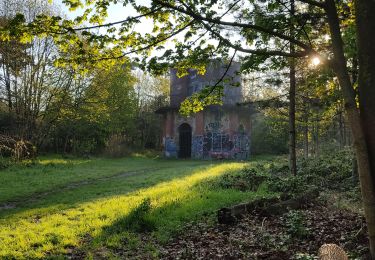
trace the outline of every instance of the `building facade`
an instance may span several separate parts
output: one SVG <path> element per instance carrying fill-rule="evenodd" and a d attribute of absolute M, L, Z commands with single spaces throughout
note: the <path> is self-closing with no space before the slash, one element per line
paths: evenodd
<path fill-rule="evenodd" d="M 225 77 L 223 104 L 222 106 L 210 106 L 199 112 L 189 117 L 182 117 L 178 112 L 181 102 L 186 98 L 206 86 L 215 84 L 225 73 L 228 65 L 218 62 L 211 62 L 204 75 L 200 75 L 194 70 L 190 70 L 188 75 L 181 78 L 177 77 L 176 70 L 171 69 L 170 77 L 170 106 L 161 108 L 156 112 L 162 115 L 163 143 L 164 154 L 166 157 L 183 158 L 208 159 L 218 158 L 223 159 L 247 159 L 250 155 L 250 132 L 251 126 L 249 108 L 238 106 L 238 104 L 243 99 L 241 84 L 241 79 L 239 75 L 240 63 L 232 63 Z"/>

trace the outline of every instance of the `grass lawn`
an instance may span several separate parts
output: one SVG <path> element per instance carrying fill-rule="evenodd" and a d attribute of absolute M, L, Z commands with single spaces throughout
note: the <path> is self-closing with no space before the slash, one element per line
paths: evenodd
<path fill-rule="evenodd" d="M 147 222 L 151 226 L 147 236 L 162 243 L 182 229 L 184 223 L 198 219 L 205 215 L 214 213 L 217 208 L 265 195 L 263 191 L 253 192 L 242 192 L 238 190 L 216 188 L 205 183 L 209 180 L 229 172 L 238 171 L 251 162 L 216 162 L 188 160 L 184 161 L 155 159 L 136 157 L 117 159 L 107 159 L 99 158 L 87 160 L 73 159 L 68 160 L 55 157 L 43 157 L 34 164 L 26 166 L 16 166 L 0 171 L 0 258 L 26 259 L 35 258 L 65 258 L 70 252 L 80 250 L 88 259 L 100 251 L 103 257 L 116 257 L 116 250 L 123 248 L 136 250 L 141 242 L 139 233 L 145 231 L 135 228 L 131 221 L 135 221 L 145 202 L 150 201 L 147 210 Z M 148 249 L 150 256 L 157 257 L 158 251 L 150 245 Z"/>

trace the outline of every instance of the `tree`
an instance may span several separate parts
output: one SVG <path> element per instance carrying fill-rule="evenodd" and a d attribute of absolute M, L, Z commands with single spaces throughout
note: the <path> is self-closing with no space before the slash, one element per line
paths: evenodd
<path fill-rule="evenodd" d="M 289 63 L 289 81 L 290 85 L 289 94 L 289 147 L 290 167 L 290 171 L 292 175 L 297 175 L 297 170 L 296 147 L 296 90 L 296 72 L 295 59 L 292 57 L 290 57 Z M 294 29 L 294 24 L 292 20 L 295 16 L 295 4 L 294 0 L 290 0 L 290 14 L 289 12 L 290 19 L 290 34 L 291 36 L 295 34 Z M 292 55 L 295 51 L 294 43 L 290 42 L 290 52 Z"/>
<path fill-rule="evenodd" d="M 45 133 L 43 130 L 45 127 L 42 123 L 47 110 L 55 92 L 65 88 L 65 83 L 69 81 L 69 73 L 66 69 L 57 68 L 52 65 L 54 57 L 59 53 L 51 37 L 42 37 L 44 38 L 32 37 L 28 43 L 22 43 L 18 41 L 17 37 L 13 37 L 10 41 L 0 41 L 0 98 L 4 100 L 7 105 L 9 117 L 13 119 L 8 122 L 8 130 L 10 134 L 38 143 L 42 140 Z M 43 12 L 50 15 L 56 14 L 53 6 L 49 6 L 47 1 L 18 1 L 0 0 L 1 9 L 0 16 L 1 23 L 5 26 L 12 24 L 12 18 L 18 13 L 24 13 L 26 21 L 32 21 Z"/>
<path fill-rule="evenodd" d="M 169 79 L 164 76 L 157 76 L 155 77 L 147 73 L 138 70 L 136 74 L 137 82 L 136 87 L 138 103 L 137 116 L 137 134 L 138 146 L 144 148 L 157 148 L 160 143 L 161 145 L 161 135 L 160 118 L 154 112 L 161 107 L 169 105 L 169 94 L 170 88 L 169 83 Z"/>
<path fill-rule="evenodd" d="M 138 61 L 145 66 L 157 72 L 163 71 L 172 64 L 180 68 L 181 74 L 188 68 L 196 68 L 203 72 L 204 65 L 210 58 L 220 56 L 224 58 L 230 56 L 230 50 L 234 50 L 244 55 L 244 69 L 278 56 L 299 58 L 317 56 L 334 71 L 341 88 L 346 113 L 352 131 L 358 164 L 364 206 L 370 241 L 371 255 L 375 257 L 375 117 L 375 105 L 372 101 L 375 97 L 375 67 L 373 63 L 375 52 L 375 39 L 371 38 L 375 30 L 375 18 L 370 16 L 375 10 L 375 6 L 371 0 L 355 1 L 357 34 L 359 74 L 358 78 L 359 110 L 357 106 L 355 89 L 349 73 L 342 34 L 343 23 L 352 19 L 353 2 L 337 2 L 333 0 L 300 0 L 296 3 L 299 8 L 296 12 L 296 29 L 304 39 L 286 33 L 288 25 L 282 0 L 257 1 L 225 0 L 185 0 L 153 0 L 149 6 L 136 1 L 124 1 L 125 7 L 130 5 L 140 14 L 115 23 L 103 24 L 109 4 L 117 1 L 108 0 L 104 1 L 90 1 L 96 14 L 90 15 L 90 10 L 73 22 L 64 20 L 58 17 L 53 18 L 44 16 L 38 17 L 32 24 L 25 24 L 21 16 L 12 23 L 13 27 L 5 27 L 2 31 L 2 38 L 7 39 L 14 34 L 22 35 L 21 40 L 27 39 L 27 33 L 41 34 L 50 33 L 63 50 L 67 48 L 66 38 L 82 47 L 78 52 L 73 52 L 69 62 L 78 63 L 89 61 L 105 61 L 116 58 L 121 59 L 133 53 L 143 55 L 143 59 Z M 141 22 L 146 17 L 153 19 L 154 25 L 151 33 L 142 34 L 133 30 L 133 25 Z M 309 34 L 320 29 L 329 31 L 330 45 L 321 49 L 320 38 L 312 39 Z M 163 43 L 172 38 L 177 41 L 173 48 L 167 48 L 162 55 L 158 55 L 148 58 L 151 49 L 164 48 Z M 65 0 L 73 9 L 82 5 L 80 0 Z M 96 25 L 82 27 L 75 27 L 88 19 Z M 292 53 L 279 46 L 293 44 L 296 49 Z M 92 31 L 95 28 L 107 28 L 106 32 L 99 35 Z M 116 43 L 115 47 L 101 48 L 111 43 Z M 174 36 L 184 33 L 184 39 L 179 39 Z M 120 27 L 117 31 L 113 26 L 120 23 Z M 328 21 L 328 28 L 323 25 L 323 21 Z M 208 94 L 214 94 L 216 89 L 211 89 Z M 88 41 L 89 45 L 79 37 L 82 37 Z"/>
<path fill-rule="evenodd" d="M 128 64 L 118 64 L 106 69 L 99 69 L 91 72 L 90 75 L 76 76 L 71 85 L 71 90 L 67 95 L 62 92 L 63 96 L 54 99 L 57 104 L 57 116 L 56 120 L 52 125 L 53 130 L 50 136 L 55 140 L 50 141 L 57 144 L 57 150 L 63 153 L 71 152 L 80 155 L 91 154 L 100 151 L 106 146 L 106 142 L 113 136 L 120 136 L 122 141 L 132 142 L 136 135 L 136 120 L 137 100 L 134 87 L 136 80 L 132 74 Z"/>

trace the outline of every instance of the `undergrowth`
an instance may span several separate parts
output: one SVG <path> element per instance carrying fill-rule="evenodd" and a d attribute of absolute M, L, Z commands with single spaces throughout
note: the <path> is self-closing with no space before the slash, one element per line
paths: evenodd
<path fill-rule="evenodd" d="M 345 150 L 332 154 L 325 154 L 315 158 L 301 159 L 298 163 L 298 172 L 297 176 L 290 175 L 287 160 L 283 159 L 255 163 L 245 168 L 241 172 L 225 174 L 211 183 L 212 186 L 243 191 L 256 191 L 259 187 L 264 188 L 271 192 L 282 194 L 292 197 L 304 194 L 307 190 L 318 189 L 321 191 L 327 191 L 344 192 L 349 199 L 356 200 L 360 200 L 360 195 L 358 183 L 358 179 L 353 176 L 353 154 L 351 150 Z"/>

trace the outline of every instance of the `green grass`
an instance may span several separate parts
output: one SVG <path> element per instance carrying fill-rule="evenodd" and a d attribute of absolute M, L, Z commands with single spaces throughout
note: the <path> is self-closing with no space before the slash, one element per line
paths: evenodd
<path fill-rule="evenodd" d="M 150 226 L 148 235 L 157 241 L 164 242 L 183 228 L 184 223 L 200 219 L 204 215 L 211 214 L 221 207 L 263 195 L 267 191 L 245 192 L 229 189 L 221 189 L 209 185 L 209 181 L 226 173 L 238 171 L 250 163 L 230 162 L 184 161 L 153 159 L 137 157 L 118 159 L 67 160 L 49 157 L 39 159 L 36 164 L 29 167 L 23 166 L 16 166 L 0 172 L 0 202 L 5 203 L 11 201 L 17 208 L 0 210 L 0 258 L 11 258 L 24 259 L 29 258 L 64 257 L 72 248 L 82 250 L 89 255 L 99 251 L 110 255 L 117 250 L 125 248 L 137 248 L 140 243 L 138 233 L 143 231 L 133 228 L 134 214 L 139 214 L 139 207 L 145 200 L 151 202 L 144 215 Z M 157 250 L 151 245 L 142 245 L 149 251 L 157 254 Z"/>

